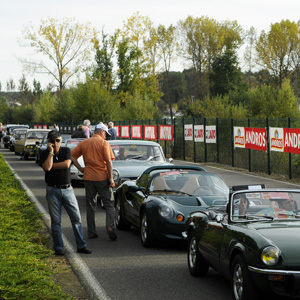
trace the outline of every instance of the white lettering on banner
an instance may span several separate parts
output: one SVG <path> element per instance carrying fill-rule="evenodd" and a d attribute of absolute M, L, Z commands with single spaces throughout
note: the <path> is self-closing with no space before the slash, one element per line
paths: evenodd
<path fill-rule="evenodd" d="M 141 134 L 140 127 L 132 126 L 132 137 L 135 138 L 141 138 Z"/>
<path fill-rule="evenodd" d="M 266 138 L 265 133 L 249 131 L 247 131 L 246 134 L 246 144 L 248 143 L 254 145 L 261 146 L 259 147 L 264 147 L 266 144 Z"/>
<path fill-rule="evenodd" d="M 127 126 L 122 126 L 122 136 L 129 136 L 129 127 Z"/>
<path fill-rule="evenodd" d="M 172 131 L 171 127 L 165 127 L 164 126 L 160 127 L 161 129 L 161 139 L 172 140 Z"/>
<path fill-rule="evenodd" d="M 155 132 L 155 127 L 146 127 L 145 130 L 145 138 L 148 139 L 156 139 Z"/>
<path fill-rule="evenodd" d="M 300 148 L 300 134 L 290 133 L 286 133 L 285 138 L 285 147 Z"/>

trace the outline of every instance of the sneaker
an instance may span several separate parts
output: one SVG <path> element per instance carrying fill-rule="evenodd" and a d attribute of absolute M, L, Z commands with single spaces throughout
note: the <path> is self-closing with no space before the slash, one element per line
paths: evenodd
<path fill-rule="evenodd" d="M 60 249 L 59 250 L 55 250 L 55 255 L 59 256 L 63 256 L 64 254 L 64 250 Z"/>
<path fill-rule="evenodd" d="M 91 250 L 86 247 L 85 248 L 77 249 L 78 254 L 79 253 L 90 254 L 93 252 Z"/>
<path fill-rule="evenodd" d="M 107 231 L 109 236 L 112 241 L 116 240 L 117 238 L 117 236 L 114 229 L 108 229 Z"/>

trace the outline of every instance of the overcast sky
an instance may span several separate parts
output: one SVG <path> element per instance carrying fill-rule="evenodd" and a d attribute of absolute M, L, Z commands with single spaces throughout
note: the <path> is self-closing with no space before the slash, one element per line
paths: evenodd
<path fill-rule="evenodd" d="M 148 16 L 155 25 L 162 24 L 166 26 L 171 24 L 175 25 L 179 20 L 183 20 L 188 16 L 198 17 L 205 16 L 215 19 L 220 22 L 226 20 L 236 20 L 246 31 L 252 26 L 257 29 L 258 33 L 262 30 L 268 31 L 271 24 L 286 19 L 297 22 L 300 18 L 300 0 L 225 0 L 146 0 L 50 0 L 0 0 L 0 69 L 0 81 L 2 85 L 2 90 L 6 90 L 6 83 L 9 78 L 13 79 L 17 86 L 23 72 L 31 87 L 33 78 L 39 80 L 44 88 L 43 82 L 51 82 L 51 77 L 43 78 L 39 75 L 31 76 L 24 72 L 17 58 L 25 58 L 30 49 L 19 47 L 18 40 L 22 39 L 22 27 L 32 25 L 37 27 L 42 19 L 49 17 L 56 18 L 74 17 L 77 21 L 82 23 L 91 22 L 91 25 L 100 31 L 104 28 L 105 33 L 113 33 L 115 29 L 120 28 L 126 20 L 138 11 L 143 16 Z"/>

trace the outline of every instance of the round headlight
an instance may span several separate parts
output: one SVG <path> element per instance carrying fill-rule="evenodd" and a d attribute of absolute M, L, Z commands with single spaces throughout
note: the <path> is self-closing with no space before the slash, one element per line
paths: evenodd
<path fill-rule="evenodd" d="M 279 249 L 273 246 L 268 246 L 270 247 L 267 247 L 262 251 L 261 258 L 264 263 L 269 266 L 272 266 L 278 263 L 280 256 L 281 253 Z"/>
<path fill-rule="evenodd" d="M 117 184 L 119 184 L 119 172 L 115 169 L 113 169 L 112 173 L 114 182 Z"/>
<path fill-rule="evenodd" d="M 174 215 L 174 213 L 172 209 L 170 207 L 166 206 L 162 206 L 160 207 L 159 208 L 159 214 L 163 217 L 167 219 L 171 219 Z"/>

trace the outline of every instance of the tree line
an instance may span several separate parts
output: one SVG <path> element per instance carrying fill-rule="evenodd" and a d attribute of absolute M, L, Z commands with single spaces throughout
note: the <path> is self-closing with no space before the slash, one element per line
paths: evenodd
<path fill-rule="evenodd" d="M 67 122 L 86 119 L 98 121 L 137 119 L 153 119 L 167 116 L 172 118 L 176 111 L 187 117 L 251 118 L 270 117 L 299 117 L 298 100 L 300 94 L 299 77 L 300 49 L 300 22 L 285 20 L 270 25 L 270 29 L 259 34 L 253 27 L 246 31 L 235 21 L 219 21 L 206 17 L 195 17 L 189 16 L 174 25 L 165 26 L 160 24 L 155 26 L 149 17 L 143 16 L 138 12 L 123 22 L 123 27 L 110 34 L 103 32 L 99 33 L 90 23 L 80 24 L 74 18 L 59 20 L 49 18 L 41 21 L 39 28 L 24 27 L 22 46 L 29 47 L 36 53 L 35 60 L 22 59 L 26 71 L 47 73 L 53 81 L 43 90 L 36 79 L 31 90 L 23 73 L 17 88 L 13 80 L 9 79 L 6 83 L 6 92 L 0 87 L 0 119 L 2 123 L 51 122 Z M 183 71 L 177 72 L 171 71 L 179 59 L 186 67 Z M 22 106 L 10 107 L 7 100 L 17 100 Z M 243 56 L 243 72 L 241 66 L 240 56 Z"/>

